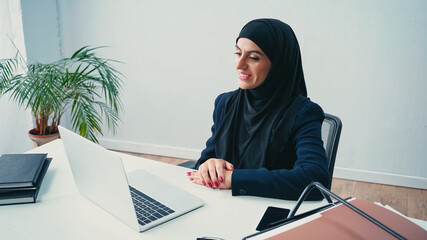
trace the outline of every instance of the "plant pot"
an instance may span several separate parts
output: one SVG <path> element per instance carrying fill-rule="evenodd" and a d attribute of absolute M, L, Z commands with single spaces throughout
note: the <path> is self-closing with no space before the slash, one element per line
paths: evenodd
<path fill-rule="evenodd" d="M 38 135 L 36 129 L 34 128 L 35 129 L 31 129 L 28 133 L 32 147 L 35 148 L 42 145 L 52 141 L 60 138 L 60 136 L 59 132 L 53 134 L 45 135 Z"/>

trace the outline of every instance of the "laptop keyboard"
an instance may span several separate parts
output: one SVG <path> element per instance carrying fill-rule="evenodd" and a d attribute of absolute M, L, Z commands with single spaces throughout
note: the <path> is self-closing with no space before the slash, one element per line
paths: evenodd
<path fill-rule="evenodd" d="M 129 185 L 130 189 L 132 198 L 137 216 L 139 224 L 141 225 L 145 225 L 156 220 L 175 212 L 175 211 L 157 201 L 153 199 Z"/>

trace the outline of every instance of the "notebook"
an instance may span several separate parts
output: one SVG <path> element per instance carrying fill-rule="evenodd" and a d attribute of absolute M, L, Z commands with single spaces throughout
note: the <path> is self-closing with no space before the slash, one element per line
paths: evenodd
<path fill-rule="evenodd" d="M 35 187 L 37 179 L 45 161 L 47 154 L 4 154 L 0 156 L 0 189 L 7 188 Z"/>
<path fill-rule="evenodd" d="M 50 164 L 53 158 L 45 158 L 42 168 L 40 172 L 34 185 L 29 187 L 11 188 L 0 188 L 0 205 L 12 204 L 29 203 L 35 203 L 45 175 Z M 27 155 L 26 153 L 21 155 Z M 42 154 L 45 155 L 47 154 Z"/>
<path fill-rule="evenodd" d="M 177 187 L 170 184 L 158 177 L 142 169 L 126 173 L 124 169 L 122 161 L 119 156 L 59 125 L 60 136 L 63 142 L 66 154 L 78 189 L 81 194 L 100 207 L 134 229 L 141 232 L 149 229 L 191 211 L 204 205 L 204 201 L 193 195 Z"/>

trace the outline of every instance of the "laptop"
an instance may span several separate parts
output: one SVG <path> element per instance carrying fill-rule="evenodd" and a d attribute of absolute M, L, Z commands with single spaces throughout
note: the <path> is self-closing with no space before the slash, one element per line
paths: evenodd
<path fill-rule="evenodd" d="M 193 195 L 168 183 L 160 178 L 142 169 L 133 171 L 129 173 L 125 172 L 121 158 L 115 154 L 61 126 L 59 126 L 60 133 L 77 188 L 81 194 L 97 205 L 137 231 L 142 232 L 191 211 L 204 205 L 204 201 Z"/>

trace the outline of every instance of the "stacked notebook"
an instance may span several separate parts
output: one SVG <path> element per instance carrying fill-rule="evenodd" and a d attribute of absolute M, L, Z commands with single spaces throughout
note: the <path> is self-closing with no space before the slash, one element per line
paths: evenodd
<path fill-rule="evenodd" d="M 43 180 L 52 159 L 47 157 L 47 154 L 3 154 L 0 158 L 0 205 L 24 203 L 35 203 Z"/>

